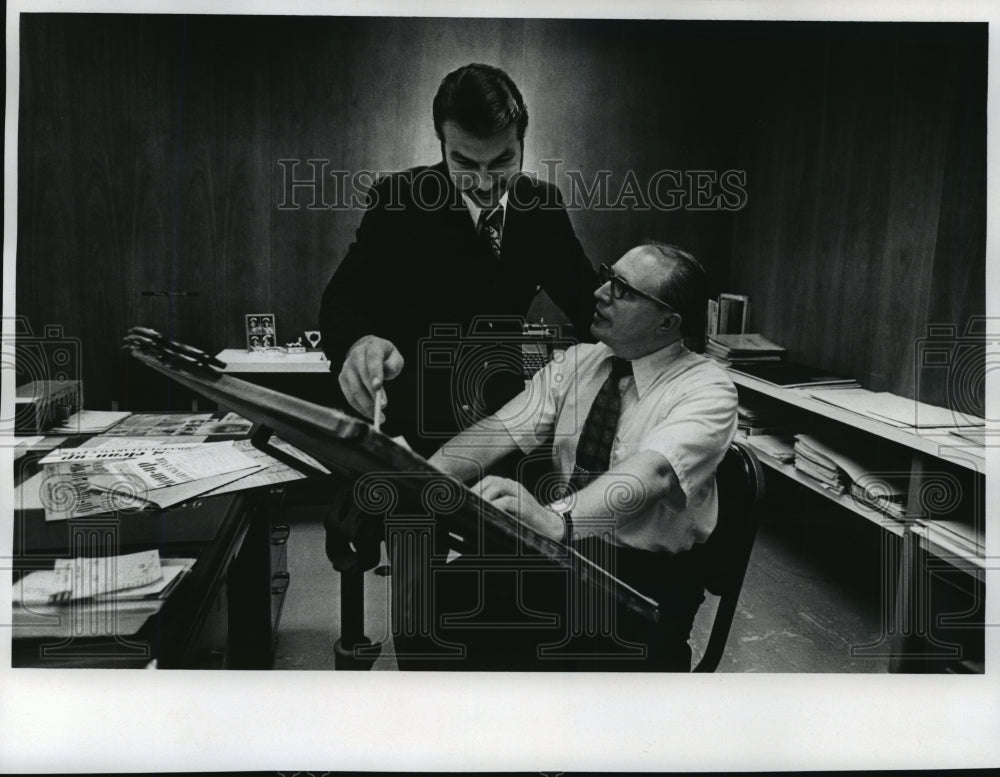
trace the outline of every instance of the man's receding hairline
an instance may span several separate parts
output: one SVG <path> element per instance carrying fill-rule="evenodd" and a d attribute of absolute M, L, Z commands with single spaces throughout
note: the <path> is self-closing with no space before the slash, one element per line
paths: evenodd
<path fill-rule="evenodd" d="M 663 251 L 660 247 L 653 243 L 643 243 L 636 246 L 627 253 L 641 249 L 642 253 L 652 255 L 663 272 L 657 279 L 658 285 L 658 292 L 668 280 L 680 263 L 678 258 Z"/>

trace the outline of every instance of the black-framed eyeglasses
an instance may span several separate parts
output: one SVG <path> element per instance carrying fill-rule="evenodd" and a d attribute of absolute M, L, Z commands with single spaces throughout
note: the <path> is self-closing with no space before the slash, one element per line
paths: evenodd
<path fill-rule="evenodd" d="M 601 285 L 610 282 L 611 286 L 611 294 L 614 299 L 624 299 L 626 292 L 630 292 L 645 299 L 649 300 L 673 312 L 675 312 L 671 305 L 647 293 L 636 288 L 614 272 L 608 265 L 602 263 L 599 268 L 598 276 Z"/>

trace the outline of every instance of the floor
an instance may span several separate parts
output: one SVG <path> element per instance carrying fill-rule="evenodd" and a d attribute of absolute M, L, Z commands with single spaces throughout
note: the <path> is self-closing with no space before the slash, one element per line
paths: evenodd
<path fill-rule="evenodd" d="M 887 601 L 884 591 L 892 591 L 891 580 L 882 580 L 882 531 L 849 513 L 828 509 L 819 501 L 794 492 L 767 504 L 729 639 L 718 672 L 887 672 L 889 662 L 882 639 Z M 339 577 L 325 557 L 321 512 L 301 506 L 291 511 L 292 530 L 288 550 L 291 583 L 282 614 L 275 669 L 325 670 L 334 668 L 334 643 L 339 635 Z M 396 670 L 387 623 L 389 579 L 370 572 L 365 575 L 366 634 L 386 645 L 373 670 Z M 691 642 L 697 660 L 708 633 L 715 602 L 710 596 L 699 612 Z"/>

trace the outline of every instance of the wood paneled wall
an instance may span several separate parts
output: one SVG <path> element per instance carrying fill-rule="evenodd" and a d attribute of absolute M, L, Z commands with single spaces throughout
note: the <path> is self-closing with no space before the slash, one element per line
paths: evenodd
<path fill-rule="evenodd" d="M 72 15 L 24 14 L 21 18 L 17 302 L 37 333 L 53 322 L 81 341 L 88 407 L 183 408 L 190 398 L 132 363 L 116 350 L 127 327 L 143 323 L 210 350 L 242 344 L 244 312 L 274 311 L 282 341 L 315 327 L 321 291 L 353 238 L 361 209 L 314 207 L 307 188 L 294 193 L 300 207 L 280 208 L 288 198 L 282 160 L 326 160 L 326 171 L 390 171 L 440 159 L 429 107 L 442 75 L 463 63 L 482 60 L 505 68 L 519 85 L 530 107 L 525 166 L 571 190 L 570 171 L 588 183 L 606 174 L 611 205 L 630 174 L 643 186 L 660 170 L 747 170 L 747 206 L 741 211 L 623 207 L 574 208 L 570 215 L 593 262 L 613 260 L 645 235 L 665 239 L 692 249 L 711 270 L 715 289 L 750 293 L 757 327 L 806 361 L 848 371 L 901 394 L 914 390 L 909 345 L 929 320 L 960 322 L 983 309 L 985 194 L 985 30 L 962 26 L 790 25 L 637 21 Z M 329 203 L 342 198 L 329 174 L 322 197 Z M 300 164 L 296 176 L 311 177 L 310 167 Z M 535 312 L 555 315 L 542 299 Z"/>
<path fill-rule="evenodd" d="M 961 336 L 974 318 L 985 314 L 986 28 L 982 25 L 762 25 L 756 83 L 747 91 L 747 121 L 741 155 L 750 179 L 748 206 L 736 216 L 729 283 L 752 298 L 754 327 L 789 348 L 792 359 L 856 376 L 867 389 L 884 390 L 938 404 L 955 405 L 955 393 L 967 396 L 960 409 L 983 412 L 982 370 L 963 386 L 942 379 L 942 368 L 924 368 L 915 354 L 930 325 L 950 325 Z"/>

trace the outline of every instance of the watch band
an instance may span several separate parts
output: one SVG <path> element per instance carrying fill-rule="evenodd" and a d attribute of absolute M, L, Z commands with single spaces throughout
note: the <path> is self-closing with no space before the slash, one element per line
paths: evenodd
<path fill-rule="evenodd" d="M 573 521 L 571 512 L 567 510 L 561 513 L 563 519 L 565 524 L 564 534 L 562 538 L 563 544 L 570 545 L 573 539 Z"/>
<path fill-rule="evenodd" d="M 572 501 L 568 498 L 561 498 L 547 506 L 548 509 L 558 514 L 563 518 L 565 526 L 563 535 L 561 541 L 565 544 L 570 544 L 573 538 L 573 523 L 570 509 Z"/>

